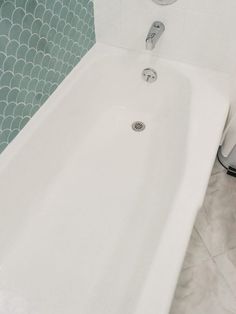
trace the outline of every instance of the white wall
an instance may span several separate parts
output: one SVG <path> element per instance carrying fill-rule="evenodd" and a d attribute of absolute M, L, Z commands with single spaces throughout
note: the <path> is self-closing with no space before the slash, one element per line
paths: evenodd
<path fill-rule="evenodd" d="M 94 0 L 95 4 L 95 16 L 97 41 L 117 46 L 141 50 L 145 48 L 145 38 L 151 24 L 154 20 L 160 20 L 164 22 L 166 26 L 166 31 L 154 52 L 160 56 L 202 66 L 209 68 L 232 73 L 236 73 L 236 0 L 178 0 L 175 4 L 168 6 L 159 6 L 150 0 Z"/>

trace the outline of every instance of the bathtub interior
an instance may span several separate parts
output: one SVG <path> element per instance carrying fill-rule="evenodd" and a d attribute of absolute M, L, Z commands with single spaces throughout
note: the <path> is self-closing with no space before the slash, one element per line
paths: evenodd
<path fill-rule="evenodd" d="M 0 186 L 2 202 L 4 206 L 1 210 L 1 238 L 0 246 L 2 270 L 1 275 L 1 290 L 13 292 L 24 300 L 29 300 L 43 314 L 81 312 L 86 313 L 133 313 L 148 273 L 163 230 L 184 173 L 191 107 L 191 83 L 188 77 L 177 71 L 167 63 L 155 60 L 158 71 L 158 84 L 148 84 L 142 81 L 141 74 L 146 64 L 153 64 L 147 55 L 141 55 L 120 53 L 115 58 L 106 55 L 87 63 L 81 69 L 78 77 L 65 86 L 57 104 L 52 111 L 46 109 L 43 118 L 19 151 L 17 151 L 7 167 L 2 169 Z M 134 132 L 131 127 L 132 121 L 141 120 L 147 125 L 143 132 Z M 61 125 L 61 116 L 65 122 Z M 51 98 L 52 104 L 56 100 Z"/>

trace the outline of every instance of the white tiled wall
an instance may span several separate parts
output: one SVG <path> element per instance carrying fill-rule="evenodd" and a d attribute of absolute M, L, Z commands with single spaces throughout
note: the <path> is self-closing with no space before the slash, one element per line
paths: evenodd
<path fill-rule="evenodd" d="M 164 22 L 166 26 L 166 30 L 154 52 L 160 56 L 214 69 L 232 73 L 236 72 L 236 0 L 179 0 L 174 4 L 170 6 L 158 6 L 151 0 L 94 0 L 95 4 L 95 16 L 97 41 L 131 49 L 142 50 L 145 48 L 145 38 L 151 24 L 154 20 L 160 20 Z"/>

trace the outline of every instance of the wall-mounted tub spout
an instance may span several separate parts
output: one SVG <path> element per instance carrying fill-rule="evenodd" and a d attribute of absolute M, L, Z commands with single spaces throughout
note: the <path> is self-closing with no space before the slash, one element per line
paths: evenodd
<path fill-rule="evenodd" d="M 163 23 L 158 21 L 155 21 L 152 25 L 147 36 L 146 41 L 146 49 L 149 50 L 153 50 L 157 42 L 163 33 L 165 29 L 165 27 Z"/>

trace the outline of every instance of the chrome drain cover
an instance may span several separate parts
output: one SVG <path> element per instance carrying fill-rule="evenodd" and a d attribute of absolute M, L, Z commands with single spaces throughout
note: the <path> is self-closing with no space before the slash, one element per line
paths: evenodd
<path fill-rule="evenodd" d="M 146 127 L 144 123 L 140 121 L 136 121 L 132 123 L 132 128 L 135 132 L 139 132 L 143 131 Z"/>
<path fill-rule="evenodd" d="M 157 72 L 152 68 L 147 68 L 143 70 L 142 74 L 143 80 L 144 80 L 149 83 L 152 83 L 156 81 L 157 79 Z"/>

